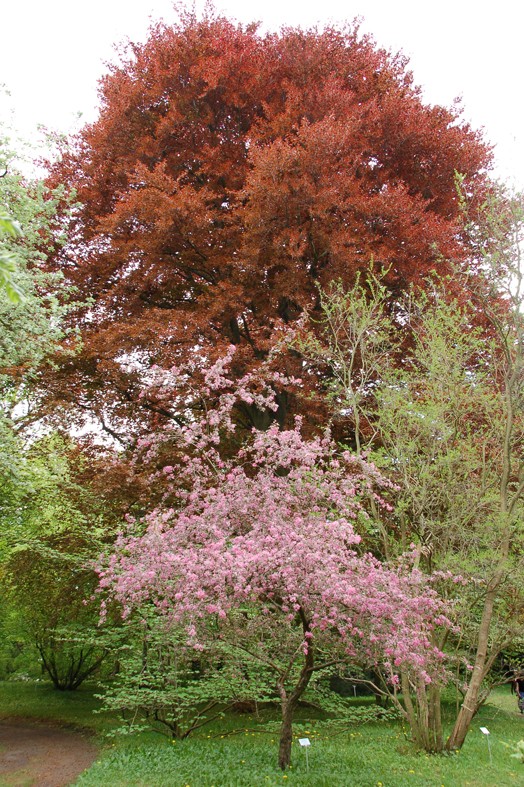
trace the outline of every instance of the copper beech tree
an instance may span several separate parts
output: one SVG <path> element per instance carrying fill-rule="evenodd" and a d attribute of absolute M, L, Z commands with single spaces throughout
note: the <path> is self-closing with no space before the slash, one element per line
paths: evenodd
<path fill-rule="evenodd" d="M 75 318 L 82 335 L 82 350 L 47 377 L 47 384 L 61 404 L 80 416 L 97 417 L 104 428 L 127 443 L 140 424 L 149 430 L 159 420 L 181 415 L 139 395 L 147 368 L 156 363 L 166 368 L 200 353 L 203 363 L 217 359 L 230 344 L 236 345 L 239 375 L 263 361 L 281 327 L 294 322 L 306 307 L 314 311 L 319 306 L 316 286 L 337 278 L 349 285 L 372 258 L 389 271 L 387 283 L 394 295 L 435 268 L 445 273 L 447 260 L 466 265 L 469 244 L 462 233 L 454 176 L 459 171 L 473 205 L 486 191 L 490 153 L 480 136 L 461 121 L 458 110 L 425 105 L 404 60 L 381 49 L 354 27 L 258 33 L 256 25 L 243 27 L 211 13 L 199 20 L 188 14 L 174 27 L 155 25 L 144 45 L 130 45 L 100 83 L 101 108 L 97 121 L 85 127 L 50 172 L 50 183 L 63 183 L 76 190 L 80 206 L 74 215 L 67 247 L 58 251 L 53 262 L 90 302 Z M 277 416 L 284 423 L 293 409 L 283 396 Z M 246 416 L 253 424 L 256 413 L 247 409 Z"/>

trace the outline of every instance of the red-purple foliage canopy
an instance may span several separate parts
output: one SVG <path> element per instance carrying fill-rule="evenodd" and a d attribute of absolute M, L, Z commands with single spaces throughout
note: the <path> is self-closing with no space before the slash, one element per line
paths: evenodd
<path fill-rule="evenodd" d="M 460 231 L 454 172 L 462 173 L 467 194 L 482 195 L 490 153 L 477 134 L 461 123 L 455 111 L 424 105 L 402 58 L 392 57 L 354 29 L 290 30 L 260 36 L 253 25 L 243 29 L 222 18 L 198 20 L 186 18 L 173 28 L 154 26 L 145 45 L 131 47 L 131 55 L 101 80 L 101 117 L 81 132 L 73 148 L 53 170 L 50 179 L 76 188 L 80 203 L 70 244 L 55 260 L 82 294 L 95 299 L 82 321 L 83 350 L 55 380 L 58 397 L 101 415 L 114 425 L 127 416 L 147 413 L 148 401 L 138 402 L 141 369 L 155 362 L 167 366 L 188 357 L 198 346 L 216 357 L 227 343 L 241 346 L 237 360 L 243 370 L 265 355 L 279 326 L 293 321 L 305 307 L 316 307 L 316 279 L 323 285 L 338 277 L 348 284 L 372 259 L 389 269 L 389 283 L 395 292 L 435 268 L 445 269 L 444 258 L 464 262 L 467 252 Z"/>

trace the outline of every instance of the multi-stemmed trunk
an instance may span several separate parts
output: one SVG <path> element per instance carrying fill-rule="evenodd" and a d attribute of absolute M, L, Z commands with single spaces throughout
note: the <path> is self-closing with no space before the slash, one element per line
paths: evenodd
<path fill-rule="evenodd" d="M 441 708 L 441 692 L 440 687 L 437 683 L 427 684 L 421 674 L 410 680 L 406 672 L 402 672 L 401 677 L 402 696 L 403 700 L 402 705 L 397 697 L 394 701 L 396 705 L 403 714 L 408 722 L 414 742 L 422 750 L 433 753 L 441 752 L 444 746 L 442 731 Z"/>
<path fill-rule="evenodd" d="M 492 579 L 485 598 L 483 612 L 478 635 L 476 656 L 470 681 L 452 731 L 446 743 L 446 748 L 449 752 L 461 748 L 467 735 L 472 720 L 478 711 L 481 704 L 479 698 L 482 683 L 493 661 L 493 655 L 488 653 L 490 629 L 493 617 L 495 601 L 502 578 L 500 570 Z"/>
<path fill-rule="evenodd" d="M 448 750 L 460 749 L 463 744 L 471 723 L 481 704 L 479 699 L 482 682 L 490 668 L 496 653 L 489 653 L 489 640 L 495 605 L 507 568 L 507 561 L 510 554 L 512 527 L 514 523 L 515 511 L 524 491 L 524 466 L 519 459 L 517 471 L 514 467 L 513 446 L 515 439 L 515 420 L 517 409 L 520 405 L 522 393 L 522 377 L 524 373 L 523 341 L 524 337 L 523 323 L 520 317 L 521 299 L 515 323 L 516 329 L 516 356 L 511 360 L 505 376 L 504 407 L 504 435 L 502 445 L 502 464 L 499 491 L 499 520 L 502 527 L 497 560 L 497 567 L 487 587 L 477 641 L 476 654 L 471 679 L 452 732 L 446 744 Z M 522 271 L 519 265 L 519 291 L 522 284 Z M 507 359 L 511 359 L 511 350 L 508 345 Z M 519 478 L 515 488 L 514 477 Z"/>

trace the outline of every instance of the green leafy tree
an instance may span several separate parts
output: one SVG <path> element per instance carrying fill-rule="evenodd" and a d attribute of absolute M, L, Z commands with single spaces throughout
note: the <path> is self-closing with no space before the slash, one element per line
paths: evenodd
<path fill-rule="evenodd" d="M 5 174 L 0 180 L 0 232 L 4 233 L 0 241 L 0 252 L 7 268 L 5 283 L 12 298 L 0 296 L 0 394 L 5 407 L 27 392 L 30 384 L 36 380 L 43 361 L 56 351 L 71 351 L 74 344 L 74 334 L 66 335 L 62 320 L 69 310 L 71 291 L 65 288 L 61 274 L 50 273 L 43 270 L 49 252 L 65 240 L 64 217 L 60 226 L 56 216 L 58 201 L 65 198 L 64 190 L 59 188 L 51 193 L 39 180 L 29 181 L 16 169 L 13 156 L 4 143 L 0 147 L 0 159 L 7 161 Z"/>
<path fill-rule="evenodd" d="M 359 450 L 373 451 L 377 462 L 397 484 L 391 517 L 377 516 L 364 535 L 370 545 L 388 558 L 415 544 L 419 565 L 453 602 L 461 637 L 449 631 L 434 631 L 435 646 L 448 649 L 449 664 L 463 697 L 447 748 L 461 747 L 472 719 L 489 691 L 488 675 L 500 652 L 516 635 L 524 607 L 524 590 L 521 579 L 524 473 L 521 457 L 524 422 L 522 406 L 524 377 L 521 252 L 523 222 L 520 200 L 509 200 L 491 206 L 465 226 L 478 248 L 478 278 L 462 281 L 470 300 L 460 302 L 450 296 L 446 280 L 435 279 L 421 292 L 392 303 L 380 279 L 372 273 L 347 292 L 336 284 L 324 295 L 320 340 L 309 334 L 298 342 L 305 356 L 322 369 L 334 415 Z M 382 684 L 409 721 L 414 739 L 424 749 L 438 751 L 444 747 L 438 681 L 427 685 L 424 676 L 402 675 L 402 695 Z"/>
<path fill-rule="evenodd" d="M 5 134 L 1 132 L 0 145 L 0 340 L 0 553 L 3 598 L 3 622 L 12 634 L 3 642 L 12 642 L 12 651 L 16 652 L 20 640 L 27 642 L 28 630 L 32 628 L 35 642 L 38 616 L 41 632 L 55 629 L 60 582 L 55 587 L 50 579 L 57 578 L 49 553 L 58 545 L 45 544 L 53 532 L 50 523 L 54 517 L 54 538 L 71 518 L 66 511 L 57 509 L 58 480 L 64 467 L 52 466 L 59 452 L 56 444 L 47 443 L 43 454 L 33 442 L 41 428 L 24 431 L 25 427 L 33 425 L 33 407 L 38 398 L 37 390 L 45 376 L 44 366 L 51 354 L 71 352 L 74 344 L 73 334 L 67 335 L 63 328 L 63 318 L 67 311 L 70 292 L 64 288 L 61 275 L 43 271 L 50 250 L 63 243 L 66 218 L 56 219 L 57 200 L 68 199 L 61 187 L 52 192 L 40 181 L 25 178 L 17 167 L 17 156 Z M 47 563 L 35 555 L 37 536 L 46 554 Z M 52 514 L 53 498 L 56 510 Z"/>
<path fill-rule="evenodd" d="M 119 731 L 130 732 L 150 727 L 174 739 L 184 739 L 196 730 L 222 716 L 226 709 L 276 699 L 271 687 L 271 674 L 256 660 L 250 659 L 245 652 L 240 660 L 239 653 L 216 639 L 211 646 L 200 652 L 188 645 L 186 632 L 183 628 L 172 630 L 152 608 L 143 608 L 122 627 L 113 638 L 113 644 L 119 638 L 116 651 L 118 671 L 115 677 L 105 683 L 104 706 L 121 714 L 123 724 Z"/>
<path fill-rule="evenodd" d="M 15 622 L 20 640 L 30 646 L 56 688 L 73 690 L 98 669 L 108 652 L 103 629 L 98 628 L 99 610 L 93 595 L 98 583 L 93 561 L 106 544 L 114 529 L 109 507 L 91 488 L 85 477 L 93 467 L 87 467 L 87 460 L 72 443 L 53 434 L 33 444 L 23 455 L 23 471 L 14 492 L 2 508 L 3 529 L 0 544 L 2 559 L 1 570 L 4 616 Z"/>

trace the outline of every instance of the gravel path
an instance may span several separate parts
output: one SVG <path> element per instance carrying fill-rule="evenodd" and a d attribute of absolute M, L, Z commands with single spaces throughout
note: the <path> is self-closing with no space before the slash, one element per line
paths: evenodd
<path fill-rule="evenodd" d="M 85 736 L 79 732 L 25 720 L 8 720 L 0 722 L 0 785 L 13 785 L 17 787 L 68 787 L 96 758 L 98 751 L 95 745 Z"/>

